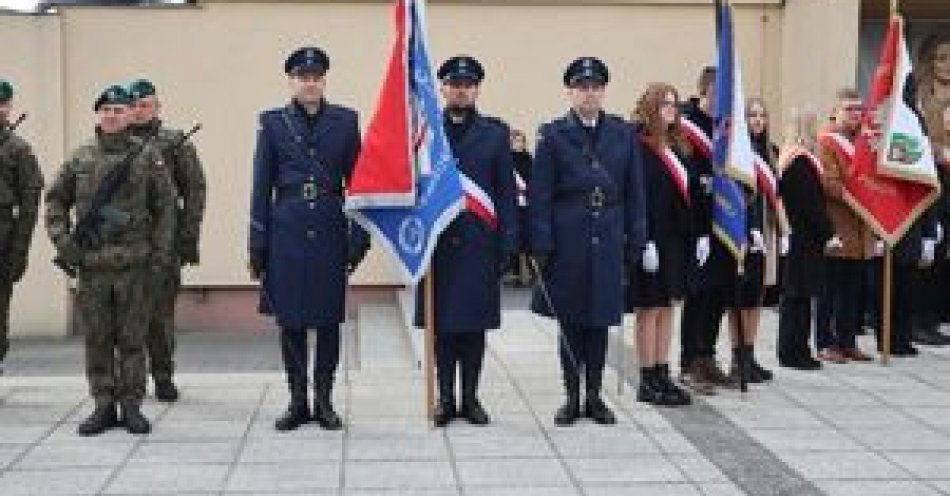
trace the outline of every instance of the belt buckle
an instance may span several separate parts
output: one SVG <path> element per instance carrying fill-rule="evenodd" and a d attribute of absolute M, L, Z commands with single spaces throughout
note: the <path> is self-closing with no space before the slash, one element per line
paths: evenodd
<path fill-rule="evenodd" d="M 595 187 L 591 194 L 591 206 L 594 208 L 599 208 L 603 207 L 605 200 L 605 196 L 603 190 L 599 187 Z"/>
<path fill-rule="evenodd" d="M 317 193 L 317 189 L 315 183 L 311 182 L 304 182 L 302 189 L 302 196 L 304 200 L 312 200 L 316 199 Z"/>

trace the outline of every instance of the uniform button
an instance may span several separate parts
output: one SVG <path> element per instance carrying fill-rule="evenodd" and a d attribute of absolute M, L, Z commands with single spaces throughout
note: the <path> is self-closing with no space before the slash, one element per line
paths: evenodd
<path fill-rule="evenodd" d="M 315 177 L 312 175 L 310 175 L 309 178 L 309 182 L 313 182 L 315 181 Z"/>
<path fill-rule="evenodd" d="M 315 231 L 311 230 L 308 230 L 306 234 L 307 238 L 310 239 L 314 239 L 316 234 Z"/>
<path fill-rule="evenodd" d="M 595 236 L 591 239 L 592 244 L 594 245 L 598 245 L 599 243 L 599 237 Z"/>
<path fill-rule="evenodd" d="M 309 202 L 309 209 L 313 210 L 314 208 L 315 210 L 315 203 L 313 202 Z"/>
<path fill-rule="evenodd" d="M 315 156 L 315 152 L 316 153 L 314 149 L 309 149 L 308 152 L 311 157 Z"/>

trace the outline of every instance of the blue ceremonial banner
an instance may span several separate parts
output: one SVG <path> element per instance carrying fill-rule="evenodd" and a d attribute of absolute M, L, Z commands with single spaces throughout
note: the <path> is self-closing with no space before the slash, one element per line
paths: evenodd
<path fill-rule="evenodd" d="M 753 158 L 750 142 L 747 151 L 745 146 L 748 139 L 748 132 L 745 125 L 744 104 L 742 97 L 740 75 L 735 54 L 731 6 L 726 2 L 717 2 L 717 55 L 716 104 L 714 119 L 713 148 L 713 161 L 714 175 L 712 184 L 713 196 L 712 212 L 713 218 L 713 232 L 738 261 L 742 261 L 748 241 L 746 198 L 741 181 L 754 185 L 754 162 L 748 162 L 748 173 L 743 165 L 747 156 Z"/>
<path fill-rule="evenodd" d="M 396 1 L 398 35 L 406 48 L 405 55 L 394 49 L 393 57 L 405 56 L 405 70 L 391 72 L 388 76 L 389 88 L 398 88 L 405 78 L 406 93 L 384 91 L 381 98 L 408 98 L 407 105 L 383 105 L 390 102 L 379 102 L 380 108 L 405 108 L 405 113 L 379 112 L 372 127 L 381 133 L 401 130 L 404 148 L 364 147 L 365 156 L 357 163 L 357 169 L 362 164 L 379 167 L 414 167 L 415 199 L 409 206 L 394 193 L 391 205 L 378 201 L 348 210 L 351 216 L 378 239 L 394 255 L 407 282 L 415 285 L 426 272 L 439 235 L 465 206 L 465 194 L 462 179 L 445 133 L 426 39 L 424 1 Z M 407 149 L 411 159 L 407 162 L 396 156 Z M 405 171 L 393 171 L 392 177 L 406 177 Z M 365 142 L 374 139 L 373 133 L 368 133 Z"/>

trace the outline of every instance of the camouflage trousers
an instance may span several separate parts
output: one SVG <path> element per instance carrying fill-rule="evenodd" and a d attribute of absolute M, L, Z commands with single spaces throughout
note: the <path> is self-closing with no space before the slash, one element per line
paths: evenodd
<path fill-rule="evenodd" d="M 149 364 L 152 377 L 156 383 L 171 381 L 174 371 L 175 333 L 175 303 L 180 284 L 180 270 L 175 268 L 157 271 L 152 274 L 149 290 L 150 295 L 153 299 L 153 311 L 150 321 L 146 341 Z"/>
<path fill-rule="evenodd" d="M 13 283 L 0 274 L 0 362 L 2 363 L 9 349 L 9 311 L 12 294 Z"/>
<path fill-rule="evenodd" d="M 118 403 L 139 405 L 144 397 L 146 372 L 145 339 L 151 311 L 151 304 L 146 292 L 150 275 L 143 266 L 129 269 L 88 272 L 80 272 L 76 290 L 76 322 L 85 333 L 86 373 L 91 395 L 98 407 Z"/>

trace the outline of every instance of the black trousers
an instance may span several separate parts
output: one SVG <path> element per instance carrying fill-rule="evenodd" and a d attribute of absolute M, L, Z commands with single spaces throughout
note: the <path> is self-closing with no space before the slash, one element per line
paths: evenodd
<path fill-rule="evenodd" d="M 713 291 L 704 291 L 687 297 L 683 306 L 680 330 L 682 347 L 681 358 L 681 368 L 688 369 L 697 358 L 714 358 L 722 320 L 727 308 L 734 299 L 733 290 L 724 289 Z"/>
<path fill-rule="evenodd" d="M 440 402 L 444 404 L 454 406 L 456 402 L 455 387 L 457 374 L 461 376 L 461 394 L 463 403 L 475 399 L 486 348 L 486 334 L 485 330 L 465 332 L 440 332 L 435 332 L 435 342 L 437 377 Z"/>
<path fill-rule="evenodd" d="M 828 294 L 830 301 L 832 318 L 827 340 L 819 336 L 818 348 L 833 346 L 843 349 L 855 348 L 856 336 L 861 333 L 864 309 L 863 300 L 866 279 L 867 261 L 835 258 L 830 258 L 827 263 L 828 273 Z"/>
<path fill-rule="evenodd" d="M 777 352 L 780 363 L 785 364 L 794 364 L 811 357 L 811 353 L 808 342 L 810 336 L 812 316 L 812 300 L 810 296 L 800 296 L 787 294 L 782 297 L 780 305 L 780 316 L 778 334 Z"/>
<path fill-rule="evenodd" d="M 280 336 L 281 351 L 292 402 L 301 402 L 306 403 L 308 382 L 307 375 L 308 356 L 307 343 L 307 332 L 299 329 L 281 329 Z M 313 377 L 315 386 L 331 388 L 336 370 L 339 364 L 341 335 L 339 325 L 332 325 L 318 328 L 316 333 L 315 356 L 313 364 Z"/>
<path fill-rule="evenodd" d="M 919 275 L 917 267 L 894 264 L 893 271 L 893 284 L 891 292 L 892 307 L 891 314 L 892 350 L 905 349 L 910 346 L 911 340 L 917 295 L 915 289 L 915 281 Z M 878 329 L 877 335 L 878 349 L 882 348 L 881 331 Z"/>
<path fill-rule="evenodd" d="M 588 395 L 599 395 L 605 366 L 608 341 L 608 327 L 574 326 L 570 325 L 562 327 L 560 340 L 559 355 L 565 387 L 568 391 L 579 391 L 581 371 L 583 370 L 585 377 L 585 384 Z"/>

